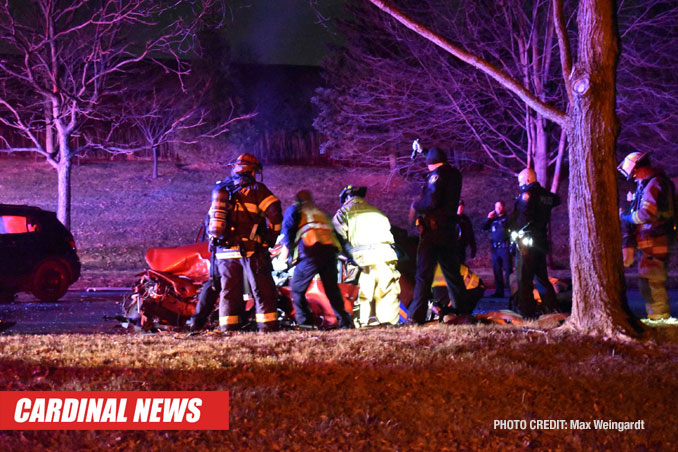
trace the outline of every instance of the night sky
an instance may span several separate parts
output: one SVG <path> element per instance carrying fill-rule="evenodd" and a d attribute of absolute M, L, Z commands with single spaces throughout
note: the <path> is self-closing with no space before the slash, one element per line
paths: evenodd
<path fill-rule="evenodd" d="M 229 2 L 232 10 L 232 21 L 226 24 L 227 32 L 235 59 L 241 62 L 254 62 L 270 64 L 318 65 L 326 50 L 325 43 L 338 39 L 319 21 L 317 13 L 311 5 L 311 0 L 233 0 Z M 333 19 L 341 14 L 343 0 L 312 0 L 317 9 L 324 17 Z"/>

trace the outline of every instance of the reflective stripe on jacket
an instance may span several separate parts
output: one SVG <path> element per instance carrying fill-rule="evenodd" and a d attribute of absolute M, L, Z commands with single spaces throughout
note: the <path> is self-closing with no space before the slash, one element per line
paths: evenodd
<path fill-rule="evenodd" d="M 213 190 L 213 194 L 228 189 L 233 193 L 233 199 L 229 201 L 232 205 L 232 212 L 223 215 L 222 221 L 228 220 L 228 224 L 221 225 L 223 230 L 220 234 L 223 242 L 218 245 L 216 256 L 219 259 L 241 258 L 243 253 L 248 258 L 263 244 L 271 247 L 281 229 L 282 215 L 280 200 L 262 183 L 257 181 L 249 175 L 239 175 L 217 184 Z M 213 195 L 213 203 L 210 209 L 210 224 L 213 224 L 213 217 L 218 210 L 226 206 L 220 197 Z"/>
<path fill-rule="evenodd" d="M 358 265 L 364 266 L 376 264 L 380 262 L 397 261 L 397 256 L 393 248 L 394 241 L 389 220 L 383 213 L 360 197 L 354 197 L 347 200 L 334 216 L 333 221 L 336 230 L 340 237 L 348 242 L 352 256 Z"/>
<path fill-rule="evenodd" d="M 340 246 L 338 241 L 334 234 L 333 228 L 326 214 L 312 204 L 304 203 L 301 207 L 301 217 L 295 239 L 296 244 L 303 243 L 304 247 L 310 247 L 318 243 L 325 245 L 333 245 L 339 250 Z"/>

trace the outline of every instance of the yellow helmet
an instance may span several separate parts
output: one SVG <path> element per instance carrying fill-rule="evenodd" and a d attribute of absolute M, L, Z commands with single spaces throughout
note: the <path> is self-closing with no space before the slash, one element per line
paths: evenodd
<path fill-rule="evenodd" d="M 624 159 L 619 165 L 617 169 L 627 180 L 631 180 L 633 176 L 633 173 L 639 163 L 646 159 L 650 152 L 633 152 L 628 154 Z"/>
<path fill-rule="evenodd" d="M 518 178 L 519 186 L 521 187 L 525 186 L 537 181 L 536 172 L 531 168 L 527 168 L 523 170 L 518 174 Z"/>

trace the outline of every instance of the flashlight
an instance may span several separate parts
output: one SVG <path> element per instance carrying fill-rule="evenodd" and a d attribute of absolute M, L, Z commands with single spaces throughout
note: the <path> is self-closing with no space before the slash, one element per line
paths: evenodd
<path fill-rule="evenodd" d="M 412 144 L 412 148 L 413 150 L 411 155 L 411 159 L 414 160 L 417 154 L 421 154 L 423 151 L 420 144 L 419 145 L 419 140 L 418 138 L 414 140 Z"/>

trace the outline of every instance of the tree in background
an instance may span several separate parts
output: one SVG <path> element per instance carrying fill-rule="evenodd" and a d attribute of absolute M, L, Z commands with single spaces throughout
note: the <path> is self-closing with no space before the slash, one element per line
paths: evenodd
<path fill-rule="evenodd" d="M 57 217 L 70 228 L 71 168 L 73 157 L 89 149 L 110 148 L 106 141 L 115 135 L 101 130 L 111 126 L 111 104 L 131 98 L 140 86 L 137 70 L 142 63 L 151 63 L 180 80 L 190 71 L 183 57 L 190 54 L 196 42 L 196 34 L 206 17 L 220 17 L 221 0 L 184 0 L 172 1 L 140 0 L 103 0 L 92 2 L 76 0 L 7 0 L 0 4 L 0 37 L 7 51 L 0 59 L 0 122 L 17 133 L 22 139 L 20 143 L 9 137 L 1 138 L 6 151 L 34 152 L 44 157 L 58 173 L 58 196 Z M 118 151 L 122 151 L 126 144 L 119 143 Z"/>
<path fill-rule="evenodd" d="M 151 73 L 142 81 L 146 88 L 133 92 L 120 104 L 118 112 L 119 119 L 111 129 L 111 133 L 118 128 L 133 132 L 127 135 L 130 139 L 121 147 L 111 139 L 97 143 L 96 147 L 113 152 L 127 153 L 145 150 L 150 150 L 152 154 L 152 179 L 158 178 L 158 168 L 159 148 L 164 145 L 179 144 L 187 145 L 199 143 L 202 139 L 214 138 L 227 132 L 235 121 L 254 117 L 254 114 L 235 115 L 235 108 L 232 103 L 224 102 L 230 106 L 229 111 L 220 111 L 218 117 L 210 105 L 208 97 L 212 84 L 210 79 L 189 80 L 191 87 L 182 89 L 175 78 L 163 73 Z M 222 104 L 219 109 L 224 109 Z"/>
<path fill-rule="evenodd" d="M 678 53 L 678 6 L 674 0 L 618 0 L 618 26 L 622 45 L 618 63 L 617 82 L 617 113 L 620 119 L 621 127 L 618 143 L 623 155 L 632 150 L 652 151 L 672 175 L 678 175 L 678 155 L 675 150 L 678 139 Z"/>
<path fill-rule="evenodd" d="M 309 163 L 317 158 L 317 133 L 313 127 L 315 111 L 310 101 L 314 90 L 322 81 L 319 68 L 308 66 L 276 65 L 251 65 L 246 64 L 233 66 L 233 79 L 236 84 L 235 92 L 242 101 L 241 108 L 257 112 L 257 116 L 250 121 L 238 123 L 230 137 L 237 146 L 254 154 L 266 162 Z"/>
<path fill-rule="evenodd" d="M 621 235 L 616 202 L 617 192 L 615 145 L 619 125 L 615 110 L 615 80 L 619 41 L 615 24 L 616 11 L 612 0 L 579 0 L 577 11 L 577 45 L 576 58 L 572 57 L 563 11 L 563 0 L 553 0 L 551 4 L 554 26 L 559 46 L 561 69 L 568 100 L 567 111 L 541 100 L 537 94 L 502 69 L 501 62 L 493 63 L 455 44 L 410 15 L 404 13 L 391 2 L 382 0 L 368 1 L 414 32 L 406 39 L 420 39 L 424 37 L 460 60 L 485 73 L 544 117 L 564 128 L 568 134 L 570 165 L 569 203 L 570 229 L 570 258 L 573 280 L 573 309 L 569 324 L 578 330 L 612 336 L 625 335 L 634 331 L 626 300 L 624 277 L 621 256 Z"/>
<path fill-rule="evenodd" d="M 326 146 L 336 158 L 350 160 L 360 153 L 362 161 L 406 170 L 410 167 L 408 147 L 413 138 L 420 137 L 427 143 L 440 143 L 458 150 L 468 159 L 509 172 L 534 166 L 541 184 L 547 187 L 549 168 L 555 167 L 551 189 L 556 191 L 565 152 L 565 134 L 563 129 L 532 108 L 512 92 L 500 89 L 485 73 L 474 70 L 429 41 L 409 39 L 408 32 L 368 5 L 358 4 L 349 8 L 349 20 L 340 22 L 339 29 L 346 37 L 346 44 L 325 62 L 328 87 L 318 90 L 315 99 L 321 110 L 314 125 L 329 137 Z M 399 7 L 434 30 L 444 30 L 444 36 L 471 53 L 494 63 L 542 101 L 564 110 L 569 102 L 560 67 L 552 0 L 452 2 L 437 0 L 398 1 Z M 668 106 L 677 102 L 678 91 L 673 89 L 678 81 L 676 54 L 678 35 L 673 23 L 678 22 L 678 10 L 669 8 L 667 2 L 655 0 L 620 1 L 620 19 L 624 48 L 620 62 L 620 113 L 624 122 L 621 143 L 628 143 L 650 124 L 660 137 L 659 150 L 669 151 L 671 131 L 678 129 L 678 119 Z M 575 2 L 568 2 L 567 18 L 574 14 Z M 577 33 L 573 19 L 567 27 L 570 35 Z M 651 36 L 657 36 L 656 43 L 648 48 Z M 641 77 L 649 78 L 645 83 L 638 83 Z"/>

